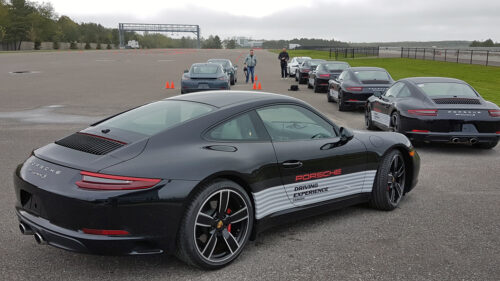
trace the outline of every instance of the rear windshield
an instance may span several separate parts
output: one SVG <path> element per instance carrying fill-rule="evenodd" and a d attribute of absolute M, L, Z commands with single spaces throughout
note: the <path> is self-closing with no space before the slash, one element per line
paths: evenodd
<path fill-rule="evenodd" d="M 434 97 L 447 96 L 451 96 L 470 97 L 477 98 L 478 96 L 470 86 L 465 84 L 457 83 L 422 83 L 417 86 L 428 96 L 432 98 Z"/>
<path fill-rule="evenodd" d="M 323 67 L 328 71 L 344 70 L 348 68 L 349 68 L 349 66 L 348 64 L 340 63 L 332 63 L 328 64 L 323 64 Z"/>
<path fill-rule="evenodd" d="M 311 59 L 309 58 L 298 58 L 296 59 L 298 63 L 302 63 L 303 62 L 307 59 Z"/>
<path fill-rule="evenodd" d="M 224 67 L 229 67 L 229 65 L 228 61 L 222 60 L 210 60 L 207 62 L 212 63 L 216 63 L 222 65 Z"/>
<path fill-rule="evenodd" d="M 213 65 L 208 64 L 206 65 L 198 65 L 192 66 L 191 71 L 191 73 L 196 74 L 215 74 L 217 73 L 219 68 L 218 64 L 211 64 Z"/>
<path fill-rule="evenodd" d="M 386 80 L 386 81 L 390 79 L 388 73 L 384 71 L 374 70 L 366 70 L 362 71 L 354 71 L 354 73 L 356 76 L 360 81 L 371 80 Z"/>
<path fill-rule="evenodd" d="M 142 106 L 119 115 L 99 124 L 99 126 L 104 126 L 110 128 L 115 128 L 151 136 L 169 128 L 187 121 L 204 115 L 216 109 L 215 107 L 208 105 L 194 102 L 170 100 L 165 100 Z"/>
<path fill-rule="evenodd" d="M 322 60 L 310 60 L 309 64 L 312 66 L 315 66 L 320 65 L 318 64 L 325 62 Z"/>

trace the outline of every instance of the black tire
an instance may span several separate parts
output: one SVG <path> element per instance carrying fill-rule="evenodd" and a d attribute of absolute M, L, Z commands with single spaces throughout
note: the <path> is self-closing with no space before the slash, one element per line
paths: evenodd
<path fill-rule="evenodd" d="M 249 197 L 245 190 L 238 184 L 229 180 L 219 179 L 202 186 L 193 196 L 187 207 L 179 229 L 177 241 L 177 257 L 188 264 L 205 269 L 216 269 L 224 267 L 236 259 L 248 241 L 252 231 L 253 221 L 253 208 Z M 231 217 L 238 221 L 229 224 Z M 232 209 L 233 215 L 229 215 Z"/>
<path fill-rule="evenodd" d="M 235 78 L 233 74 L 230 79 L 230 85 L 235 85 Z"/>
<path fill-rule="evenodd" d="M 297 70 L 294 76 L 296 82 L 298 82 L 298 75 Z M 299 82 L 299 84 L 300 84 L 300 83 Z"/>
<path fill-rule="evenodd" d="M 327 92 L 327 101 L 331 103 L 331 102 L 335 102 L 334 101 L 330 94 L 330 89 L 328 89 Z"/>
<path fill-rule="evenodd" d="M 395 132 L 401 133 L 402 132 L 401 127 L 401 121 L 399 113 L 396 111 L 394 111 L 391 115 L 391 122 L 392 130 Z"/>
<path fill-rule="evenodd" d="M 367 104 L 365 108 L 365 123 L 366 129 L 371 130 L 376 130 L 377 128 L 373 123 L 371 116 L 371 111 L 369 105 Z"/>
<path fill-rule="evenodd" d="M 497 145 L 499 141 L 497 139 L 496 141 L 485 143 L 481 143 L 474 145 L 477 147 L 483 149 L 492 149 Z"/>
<path fill-rule="evenodd" d="M 307 87 L 310 89 L 314 88 L 313 87 L 309 82 L 310 79 L 308 77 L 307 82 Z"/>
<path fill-rule="evenodd" d="M 371 207 L 381 210 L 389 211 L 395 209 L 399 204 L 404 194 L 406 182 L 406 164 L 403 156 L 399 150 L 392 150 L 385 154 L 380 163 L 372 190 L 370 202 L 369 201 Z"/>
<path fill-rule="evenodd" d="M 345 111 L 349 108 L 348 107 L 345 103 L 343 99 L 343 96 L 341 91 L 339 90 L 338 100 L 337 104 L 338 102 L 338 110 L 341 111 Z"/>
<path fill-rule="evenodd" d="M 319 93 L 320 91 L 320 90 L 317 84 L 317 81 L 315 81 L 314 88 L 314 93 Z"/>

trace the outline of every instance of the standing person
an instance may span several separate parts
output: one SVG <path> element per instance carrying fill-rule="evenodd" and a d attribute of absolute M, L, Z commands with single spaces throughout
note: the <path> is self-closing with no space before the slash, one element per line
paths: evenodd
<path fill-rule="evenodd" d="M 254 69 L 257 63 L 257 60 L 255 55 L 253 49 L 250 49 L 250 51 L 249 55 L 247 55 L 244 61 L 244 67 L 245 65 L 247 69 L 246 76 L 246 83 L 248 83 L 250 74 L 251 74 L 251 79 L 253 84 L 254 82 Z"/>
<path fill-rule="evenodd" d="M 282 79 L 286 78 L 288 77 L 287 68 L 287 63 L 289 60 L 289 56 L 287 52 L 286 53 L 286 48 L 283 48 L 282 52 L 279 54 L 278 58 L 280 62 L 281 70 L 281 75 Z"/>

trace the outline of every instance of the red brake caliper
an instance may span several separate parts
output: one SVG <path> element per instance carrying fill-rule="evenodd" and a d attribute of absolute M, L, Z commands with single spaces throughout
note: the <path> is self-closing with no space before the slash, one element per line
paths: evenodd
<path fill-rule="evenodd" d="M 228 232 L 231 232 L 231 224 L 229 224 L 227 228 Z M 227 210 L 227 214 L 230 214 L 231 213 L 231 209 L 229 207 Z"/>

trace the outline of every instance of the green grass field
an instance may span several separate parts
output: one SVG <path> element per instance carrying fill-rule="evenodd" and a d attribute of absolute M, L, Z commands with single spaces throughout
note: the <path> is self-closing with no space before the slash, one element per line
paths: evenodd
<path fill-rule="evenodd" d="M 373 66 L 385 68 L 391 75 L 396 80 L 408 77 L 429 76 L 436 76 L 457 78 L 465 81 L 475 88 L 485 99 L 500 105 L 500 67 L 463 64 L 459 64 L 448 62 L 444 62 L 421 60 L 402 58 L 356 58 L 354 59 L 339 59 L 347 62 L 352 66 Z M 330 59 L 328 51 L 301 50 L 289 50 L 288 52 L 291 57 L 298 56 L 308 56 L 314 58 L 330 60 L 334 60 L 334 58 Z M 280 50 L 273 50 L 273 52 L 279 53 Z"/>

